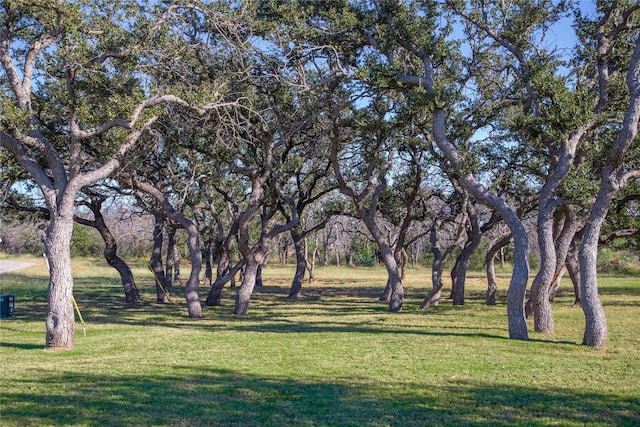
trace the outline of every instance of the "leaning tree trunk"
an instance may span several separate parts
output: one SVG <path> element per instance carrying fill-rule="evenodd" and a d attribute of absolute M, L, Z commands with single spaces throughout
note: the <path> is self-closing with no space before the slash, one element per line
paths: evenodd
<path fill-rule="evenodd" d="M 127 303 L 136 302 L 140 302 L 139 294 L 135 282 L 133 274 L 128 264 L 117 255 L 117 245 L 116 241 L 108 227 L 101 212 L 103 198 L 99 197 L 93 196 L 90 204 L 86 204 L 92 211 L 94 218 L 93 220 L 89 220 L 79 217 L 75 217 L 75 221 L 79 223 L 96 229 L 100 234 L 105 244 L 105 248 L 103 252 L 106 262 L 119 273 L 125 294 L 125 299 Z"/>
<path fill-rule="evenodd" d="M 71 262 L 70 245 L 73 227 L 73 217 L 71 213 L 68 215 L 51 215 L 50 223 L 46 230 L 45 237 L 45 243 L 50 273 L 48 293 L 48 314 L 46 320 L 46 347 L 72 348 L 74 344 L 74 330 L 75 326 L 74 311 L 72 300 L 73 296 L 73 280 L 71 268 Z"/>
<path fill-rule="evenodd" d="M 407 252 L 405 248 L 402 248 L 400 253 L 401 257 L 401 279 L 404 280 L 406 279 L 406 270 L 409 259 Z"/>
<path fill-rule="evenodd" d="M 223 246 L 219 255 L 219 259 L 216 274 L 216 278 L 209 291 L 206 301 L 206 305 L 210 306 L 215 305 L 220 305 L 223 287 L 232 278 L 229 274 L 230 268 L 230 259 L 228 250 Z"/>
<path fill-rule="evenodd" d="M 315 269 L 316 261 L 318 254 L 318 235 L 316 232 L 313 249 L 312 253 L 311 262 L 307 264 L 307 269 L 309 273 L 309 280 L 308 278 L 309 283 L 315 282 Z M 307 252 L 305 248 L 305 258 L 307 258 Z M 305 247 L 306 249 L 306 244 Z"/>
<path fill-rule="evenodd" d="M 534 318 L 534 331 L 551 334 L 554 328 L 554 320 L 550 300 L 550 290 L 556 267 L 556 253 L 553 235 L 553 218 L 554 208 L 544 205 L 539 207 L 537 226 L 541 259 L 540 268 L 531 286 L 531 299 Z"/>
<path fill-rule="evenodd" d="M 260 263 L 258 266 L 256 273 L 255 284 L 256 287 L 262 287 L 263 285 L 263 277 L 262 275 L 264 263 Z"/>
<path fill-rule="evenodd" d="M 438 242 L 437 231 L 441 221 L 436 219 L 430 230 L 430 236 L 431 250 L 434 255 L 432 266 L 432 288 L 423 301 L 420 307 L 420 310 L 424 310 L 432 306 L 438 305 L 441 297 L 441 291 L 443 287 L 442 274 L 444 267 L 445 256 L 443 256 L 442 252 L 438 246 Z"/>
<path fill-rule="evenodd" d="M 471 256 L 480 244 L 482 234 L 478 222 L 478 216 L 474 207 L 469 204 L 468 207 L 469 220 L 471 224 L 471 228 L 468 231 L 468 239 L 457 260 L 456 259 L 455 282 L 454 290 L 452 295 L 453 301 L 453 305 L 464 305 L 466 275 L 470 264 Z"/>
<path fill-rule="evenodd" d="M 420 310 L 425 310 L 432 306 L 437 306 L 441 298 L 441 291 L 443 287 L 442 275 L 443 267 L 441 260 L 440 250 L 435 247 L 431 249 L 434 253 L 434 260 L 432 266 L 432 288 L 425 297 L 420 307 Z"/>
<path fill-rule="evenodd" d="M 200 274 L 202 266 L 202 255 L 199 240 L 199 233 L 196 225 L 190 220 L 178 213 L 179 219 L 186 230 L 188 234 L 188 245 L 190 254 L 191 268 L 191 272 L 185 286 L 185 296 L 188 312 L 190 318 L 201 318 L 203 315 L 202 308 L 199 299 L 198 289 L 200 278 Z"/>
<path fill-rule="evenodd" d="M 127 303 L 136 302 L 140 302 L 139 292 L 136 286 L 133 274 L 128 264 L 117 255 L 117 245 L 114 240 L 108 229 L 99 229 L 105 242 L 104 257 L 108 264 L 112 267 L 117 270 L 120 276 L 125 295 L 125 299 Z M 108 233 L 109 237 L 105 234 Z"/>
<path fill-rule="evenodd" d="M 573 306 L 581 306 L 580 285 L 580 266 L 578 253 L 579 247 L 579 242 L 582 236 L 582 232 L 578 232 L 572 241 L 569 251 L 566 258 L 566 267 L 573 285 L 574 291 L 574 301 Z"/>
<path fill-rule="evenodd" d="M 574 161 L 577 146 L 582 137 L 589 129 L 589 125 L 582 125 L 569 135 L 557 150 L 558 159 L 551 167 L 551 172 L 541 190 L 538 199 L 538 207 L 537 228 L 541 259 L 540 268 L 531 286 L 531 302 L 534 318 L 534 331 L 551 334 L 554 329 L 554 321 L 551 303 L 551 289 L 558 273 L 558 268 L 564 264 L 564 260 L 559 264 L 554 230 L 556 209 L 559 205 L 558 190 L 568 174 Z"/>
<path fill-rule="evenodd" d="M 153 231 L 153 249 L 149 260 L 149 264 L 155 275 L 156 283 L 157 302 L 164 303 L 169 302 L 169 292 L 166 288 L 165 274 L 162 261 L 163 235 L 163 224 L 164 222 L 162 217 L 159 213 L 155 213 L 155 223 Z"/>
<path fill-rule="evenodd" d="M 213 258 L 212 243 L 212 239 L 209 239 L 204 243 L 203 256 L 205 264 L 205 271 L 203 281 L 203 286 L 207 288 L 211 288 L 213 281 Z"/>
<path fill-rule="evenodd" d="M 291 235 L 294 247 L 296 259 L 296 270 L 292 282 L 288 297 L 298 299 L 302 297 L 302 285 L 308 265 L 302 236 L 294 227 L 291 231 Z"/>
<path fill-rule="evenodd" d="M 392 282 L 389 277 L 387 277 L 387 281 L 384 288 L 382 293 L 379 298 L 379 301 L 389 301 L 391 296 L 392 290 Z"/>
<path fill-rule="evenodd" d="M 504 237 L 490 247 L 487 252 L 485 259 L 485 263 L 488 285 L 486 295 L 486 305 L 496 305 L 496 300 L 497 284 L 495 274 L 495 258 L 498 252 L 500 251 L 511 242 L 511 235 L 509 235 Z"/>
<path fill-rule="evenodd" d="M 176 237 L 175 239 L 177 228 L 170 224 L 167 228 L 167 254 L 165 262 L 165 285 L 168 293 L 170 293 L 174 282 L 174 270 L 179 272 L 179 268 L 176 269 L 175 263 L 176 259 L 175 258 L 174 253 L 177 249 L 176 244 Z"/>
<path fill-rule="evenodd" d="M 577 232 L 582 226 L 582 221 L 579 220 L 571 208 L 567 207 L 563 213 L 564 218 L 562 228 L 556 239 L 556 271 L 555 273 L 556 279 L 552 284 L 550 292 L 550 300 L 552 303 L 557 294 L 562 277 L 567 267 L 567 259 Z"/>
<path fill-rule="evenodd" d="M 258 269 L 262 262 L 262 254 L 253 254 L 244 261 L 246 261 L 242 282 L 237 294 L 237 298 L 234 311 L 234 314 L 239 315 L 246 315 L 248 312 L 250 300 L 252 294 L 255 287 Z"/>
<path fill-rule="evenodd" d="M 166 216 L 177 223 L 187 231 L 188 237 L 187 241 L 189 250 L 191 265 L 191 271 L 185 287 L 185 296 L 189 317 L 194 318 L 202 318 L 202 308 L 199 300 L 198 289 L 202 264 L 202 255 L 199 237 L 199 232 L 195 223 L 182 213 L 176 210 L 164 193 L 152 185 L 139 181 L 135 181 L 134 186 L 144 191 L 153 197 L 157 202 L 162 204 L 163 211 Z M 159 213 L 156 217 L 157 229 L 158 223 L 162 224 Z M 161 259 L 158 264 L 163 273 Z"/>
<path fill-rule="evenodd" d="M 391 293 L 389 297 L 389 311 L 394 312 L 399 312 L 402 310 L 404 291 L 398 263 L 391 249 L 388 245 L 379 245 L 382 258 L 382 260 L 386 268 L 388 276 L 387 286 L 391 289 Z"/>
<path fill-rule="evenodd" d="M 244 261 L 242 260 L 233 267 L 231 267 L 228 263 L 224 269 L 217 268 L 217 276 L 211 287 L 206 301 L 206 305 L 211 306 L 221 304 L 222 291 L 226 283 L 230 282 L 232 283 L 231 287 L 235 287 L 235 276 L 239 270 L 241 270 L 244 266 Z"/>
<path fill-rule="evenodd" d="M 581 280 L 581 299 L 586 322 L 583 340 L 583 344 L 599 348 L 606 346 L 607 332 L 606 317 L 598 295 L 597 276 L 597 256 L 601 227 L 606 217 L 612 200 L 616 193 L 631 177 L 633 173 L 626 170 L 625 163 L 629 149 L 637 137 L 640 118 L 640 37 L 638 37 L 632 55 L 626 80 L 630 95 L 630 101 L 622 125 L 610 151 L 608 160 L 602 172 L 602 181 L 595 202 L 584 230 L 584 237 L 579 253 Z M 640 173 L 636 170 L 633 176 L 637 177 Z"/>
<path fill-rule="evenodd" d="M 609 202 L 607 196 L 601 197 L 599 193 L 585 230 L 584 239 L 579 251 L 580 271 L 580 291 L 583 310 L 585 317 L 585 329 L 583 337 L 583 344 L 599 348 L 605 347 L 607 338 L 607 328 L 606 317 L 599 297 L 597 281 L 597 258 L 599 235 L 600 228 L 605 217 Z M 602 187 L 600 192 L 604 193 Z"/>
<path fill-rule="evenodd" d="M 172 283 L 177 285 L 182 284 L 181 273 L 181 255 L 178 249 L 178 245 L 174 242 L 173 249 L 171 252 L 173 260 L 173 268 L 174 272 L 173 276 Z"/>
<path fill-rule="evenodd" d="M 529 273 L 529 240 L 526 230 L 514 210 L 510 208 L 504 200 L 489 191 L 470 174 L 465 174 L 458 179 L 462 186 L 480 202 L 492 206 L 502 217 L 512 233 L 514 240 L 514 267 L 507 295 L 507 311 L 509 335 L 511 339 L 528 340 L 528 333 L 524 309 L 524 303 Z M 433 130 L 434 138 L 438 146 L 445 154 L 452 166 L 458 170 L 464 170 L 463 160 L 459 152 L 448 140 L 446 136 L 446 110 L 437 108 L 433 117 Z"/>

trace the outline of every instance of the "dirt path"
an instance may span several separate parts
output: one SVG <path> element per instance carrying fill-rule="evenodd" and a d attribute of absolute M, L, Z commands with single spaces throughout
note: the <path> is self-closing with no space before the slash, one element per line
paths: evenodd
<path fill-rule="evenodd" d="M 36 265 L 34 263 L 26 262 L 9 261 L 5 260 L 0 260 L 0 274 L 18 270 L 29 267 Z"/>

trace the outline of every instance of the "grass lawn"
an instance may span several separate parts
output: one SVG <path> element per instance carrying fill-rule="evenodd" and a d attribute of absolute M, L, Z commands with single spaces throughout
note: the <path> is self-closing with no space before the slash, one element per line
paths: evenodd
<path fill-rule="evenodd" d="M 47 276 L 43 261 L 34 258 L 35 267 L 0 276 L 0 292 L 16 296 L 16 316 L 0 320 L 0 426 L 74 425 L 101 426 L 171 425 L 176 426 L 391 426 L 470 425 L 477 426 L 542 425 L 640 425 L 640 278 L 601 277 L 600 287 L 609 327 L 608 347 L 599 351 L 580 345 L 584 321 L 581 309 L 572 307 L 571 285 L 564 282 L 561 295 L 553 305 L 557 331 L 551 336 L 530 332 L 530 342 L 508 340 L 505 298 L 508 276 L 501 279 L 498 305 L 490 308 L 483 303 L 485 279 L 477 273 L 469 279 L 466 305 L 454 308 L 449 300 L 423 313 L 417 309 L 429 286 L 430 270 L 408 270 L 404 312 L 388 313 L 386 304 L 376 300 L 385 282 L 384 270 L 377 268 L 340 269 L 333 267 L 317 268 L 315 284 L 305 284 L 303 300 L 286 299 L 293 268 L 269 266 L 264 270 L 265 286 L 255 290 L 248 316 L 233 316 L 234 292 L 226 288 L 222 307 L 204 307 L 205 319 L 188 319 L 181 288 L 175 288 L 172 304 L 156 305 L 153 280 L 141 262 L 132 264 L 143 303 L 125 305 L 118 275 L 102 261 L 74 260 L 75 296 L 87 325 L 86 338 L 78 321 L 75 349 L 63 352 L 44 349 Z"/>

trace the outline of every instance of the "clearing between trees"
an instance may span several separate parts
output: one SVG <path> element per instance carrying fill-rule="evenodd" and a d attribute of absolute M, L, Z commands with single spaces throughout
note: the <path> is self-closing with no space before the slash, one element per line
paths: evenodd
<path fill-rule="evenodd" d="M 165 304 L 156 303 L 153 279 L 142 261 L 130 263 L 139 283 L 141 303 L 125 303 L 118 274 L 102 262 L 74 258 L 75 298 L 88 328 L 85 338 L 77 321 L 75 349 L 63 352 L 45 348 L 42 332 L 42 317 L 46 310 L 48 278 L 43 260 L 33 259 L 36 266 L 0 276 L 0 291 L 16 295 L 16 315 L 0 321 L 0 358 L 2 365 L 0 402 L 2 426 L 47 425 L 217 425 L 271 426 L 500 425 L 640 425 L 640 385 L 634 379 L 640 377 L 640 277 L 600 277 L 600 291 L 611 334 L 606 350 L 581 346 L 584 317 L 580 307 L 573 307 L 572 285 L 564 280 L 553 306 L 558 327 L 553 335 L 532 332 L 530 341 L 508 340 L 505 294 L 510 275 L 498 274 L 497 305 L 485 306 L 486 279 L 478 273 L 469 275 L 466 305 L 457 307 L 444 297 L 440 304 L 425 311 L 417 310 L 431 286 L 429 269 L 408 269 L 403 312 L 390 313 L 386 303 L 376 300 L 387 275 L 383 268 L 318 267 L 314 284 L 306 284 L 303 299 L 287 298 L 294 267 L 268 265 L 263 270 L 264 285 L 256 288 L 250 312 L 245 316 L 232 315 L 236 293 L 225 288 L 220 306 L 204 307 L 203 319 L 190 319 L 182 297 Z"/>

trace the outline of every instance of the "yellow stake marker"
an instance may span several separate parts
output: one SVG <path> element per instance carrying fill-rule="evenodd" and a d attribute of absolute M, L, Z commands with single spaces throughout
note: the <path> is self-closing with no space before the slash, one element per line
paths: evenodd
<path fill-rule="evenodd" d="M 80 311 L 76 301 L 72 294 L 72 301 L 79 318 L 82 324 L 83 332 L 84 337 L 86 337 L 86 325 L 83 319 Z"/>

